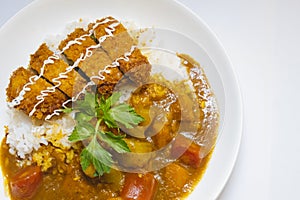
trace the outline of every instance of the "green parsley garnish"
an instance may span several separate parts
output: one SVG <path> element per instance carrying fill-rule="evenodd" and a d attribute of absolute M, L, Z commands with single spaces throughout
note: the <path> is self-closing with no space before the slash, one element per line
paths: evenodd
<path fill-rule="evenodd" d="M 94 177 L 101 176 L 105 173 L 109 173 L 111 167 L 114 163 L 111 153 L 106 150 L 102 145 L 105 144 L 105 147 L 109 147 L 118 153 L 131 152 L 123 138 L 126 136 L 124 135 L 116 135 L 109 131 L 105 131 L 100 127 L 104 124 L 109 128 L 115 128 L 119 130 L 120 126 L 124 126 L 127 128 L 132 128 L 144 120 L 141 116 L 137 114 L 131 106 L 125 103 L 118 103 L 121 95 L 120 93 L 113 93 L 109 98 L 105 99 L 102 95 L 99 99 L 97 95 L 90 93 L 86 93 L 84 100 L 78 100 L 72 108 L 63 109 L 63 112 L 68 113 L 72 111 L 76 111 L 75 115 L 76 125 L 72 133 L 69 137 L 69 141 L 74 142 L 84 141 L 85 147 L 82 151 L 80 157 L 80 163 L 84 172 L 91 164 L 95 169 Z M 94 126 L 92 122 L 97 123 Z"/>

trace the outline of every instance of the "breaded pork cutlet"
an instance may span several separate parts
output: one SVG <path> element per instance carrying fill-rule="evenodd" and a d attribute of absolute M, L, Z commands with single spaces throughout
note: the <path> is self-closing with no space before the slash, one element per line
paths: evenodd
<path fill-rule="evenodd" d="M 45 90 L 52 85 L 42 78 L 39 78 L 34 84 L 28 85 L 28 91 L 26 91 L 20 104 L 16 105 L 15 108 L 24 112 L 29 115 L 39 101 L 41 101 L 36 98 L 41 94 L 41 91 Z M 6 90 L 7 96 L 7 102 L 11 102 L 18 97 L 23 88 L 29 81 L 30 77 L 35 75 L 31 70 L 21 67 L 15 70 L 10 78 L 9 84 Z M 35 111 L 32 116 L 38 119 L 44 119 L 47 115 L 52 114 L 55 110 L 60 109 L 62 105 L 68 98 L 64 94 L 57 90 L 48 94 L 47 98 L 43 99 L 45 100 L 37 106 Z"/>
<path fill-rule="evenodd" d="M 44 64 L 44 61 L 48 59 L 49 57 L 54 55 L 54 51 L 53 53 L 44 42 L 38 49 L 35 53 L 31 55 L 30 65 L 31 69 L 34 69 L 39 74 L 41 73 L 43 65 L 44 67 L 42 76 L 49 82 L 55 85 L 60 84 L 58 88 L 63 92 L 69 97 L 71 98 L 81 92 L 83 88 L 88 82 L 78 74 L 74 69 L 70 70 L 66 73 L 67 69 L 69 66 L 64 60 L 60 59 L 50 59 L 54 62 L 50 63 Z M 62 72 L 64 76 L 59 77 Z"/>
<path fill-rule="evenodd" d="M 79 28 L 67 36 L 67 38 L 60 43 L 59 48 L 67 59 L 68 63 L 62 57 L 62 55 L 56 55 L 50 50 L 46 44 L 42 44 L 35 53 L 31 55 L 29 70 L 21 67 L 16 70 L 11 77 L 9 85 L 7 89 L 7 100 L 13 106 L 38 119 L 42 119 L 49 115 L 53 114 L 55 110 L 60 109 L 65 102 L 79 93 L 86 87 L 90 87 L 88 81 L 92 80 L 97 86 L 98 92 L 102 94 L 111 94 L 116 84 L 121 80 L 126 82 L 128 77 L 139 85 L 149 78 L 151 67 L 146 57 L 137 48 L 133 48 L 134 43 L 126 29 L 120 22 L 111 17 L 106 17 L 89 25 L 87 30 Z M 39 79 L 33 81 L 32 76 L 39 74 Z M 21 89 L 27 84 L 25 92 Z M 20 94 L 21 90 L 25 93 Z M 58 83 L 60 86 L 55 87 Z"/>

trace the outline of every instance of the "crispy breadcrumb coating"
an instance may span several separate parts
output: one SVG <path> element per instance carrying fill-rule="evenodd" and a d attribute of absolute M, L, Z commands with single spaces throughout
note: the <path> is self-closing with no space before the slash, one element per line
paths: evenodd
<path fill-rule="evenodd" d="M 68 42 L 72 41 L 80 37 L 82 37 L 83 38 L 77 41 L 81 44 L 76 43 L 72 44 L 69 48 L 64 51 L 64 55 L 70 60 L 74 62 L 84 54 L 86 53 L 87 48 L 93 45 L 96 45 L 96 43 L 89 35 L 89 31 L 87 31 L 81 28 L 77 28 L 74 32 L 70 33 L 67 38 L 60 43 L 59 48 L 61 51 L 68 43 Z"/>
<path fill-rule="evenodd" d="M 121 79 L 123 75 L 121 71 L 116 67 L 106 67 L 110 65 L 111 65 L 112 61 L 111 60 L 105 52 L 100 48 L 93 51 L 93 55 L 89 57 L 85 60 L 79 64 L 80 69 L 88 76 L 98 85 L 105 84 L 115 84 Z M 99 75 L 99 72 L 101 72 L 101 75 Z M 99 78 L 94 78 L 97 77 Z"/>
<path fill-rule="evenodd" d="M 75 69 L 69 70 L 68 71 L 70 72 L 66 73 L 67 69 L 69 66 L 64 60 L 60 59 L 50 59 L 54 61 L 53 62 L 53 63 L 46 64 L 44 67 L 43 76 L 45 78 L 54 85 L 60 84 L 59 89 L 71 98 L 72 97 L 77 95 L 83 88 L 87 83 L 87 81 L 76 72 Z M 30 66 L 31 68 L 35 70 L 40 74 L 44 63 L 44 60 L 46 60 L 55 53 L 51 51 L 46 44 L 42 44 L 35 53 L 31 55 Z M 62 72 L 63 76 L 60 77 L 62 78 L 56 79 L 55 80 Z"/>
<path fill-rule="evenodd" d="M 111 59 L 108 56 L 101 48 L 100 48 L 93 50 L 93 54 L 89 57 L 88 57 L 83 61 L 79 63 L 79 67 L 88 77 L 97 76 L 99 75 L 99 71 L 103 70 L 104 68 L 112 63 Z"/>
<path fill-rule="evenodd" d="M 146 56 L 143 55 L 139 49 L 135 49 L 131 55 L 129 57 L 129 61 L 123 60 L 121 60 L 119 61 L 120 65 L 119 67 L 122 72 L 127 76 L 134 82 L 139 85 L 143 84 L 143 83 L 147 82 L 148 79 L 150 75 L 151 67 L 151 66 Z"/>
<path fill-rule="evenodd" d="M 102 41 L 101 47 L 106 51 L 109 56 L 113 61 L 120 57 L 124 56 L 124 54 L 131 51 L 132 46 L 134 46 L 134 41 L 127 31 L 127 29 L 121 24 L 119 24 L 116 28 L 115 26 L 115 30 L 113 33 L 113 37 L 108 37 L 103 43 Z"/>
<path fill-rule="evenodd" d="M 19 94 L 23 88 L 26 83 L 28 83 L 30 77 L 36 75 L 33 71 L 29 70 L 24 69 L 26 68 L 21 67 L 19 68 L 13 72 L 10 78 L 9 84 L 6 90 L 7 100 L 7 102 L 12 102 Z"/>
<path fill-rule="evenodd" d="M 108 37 L 105 41 L 101 43 L 101 46 L 111 59 L 113 63 L 117 59 L 124 56 L 127 53 L 131 52 L 132 48 L 135 44 L 133 38 L 129 34 L 126 28 L 120 23 L 120 24 L 116 26 L 113 33 L 113 37 Z M 119 67 L 122 73 L 129 77 L 133 81 L 139 85 L 147 81 L 149 76 L 150 76 L 151 66 L 147 58 L 142 54 L 140 50 L 136 48 L 129 57 L 129 61 L 122 59 L 119 60 L 120 65 Z M 98 38 L 106 34 L 105 30 L 102 25 L 94 33 L 97 39 Z M 107 18 L 113 20 L 113 22 L 110 22 L 111 24 L 119 21 L 111 17 Z"/>
<path fill-rule="evenodd" d="M 20 104 L 16 106 L 16 109 L 24 111 L 28 116 L 34 107 L 39 101 L 37 98 L 41 93 L 42 90 L 45 90 L 52 85 L 42 78 L 39 78 L 34 84 L 27 86 L 30 90 L 25 93 L 23 99 Z M 44 97 L 44 101 L 36 107 L 36 111 L 32 116 L 38 119 L 42 119 L 48 115 L 53 113 L 55 109 L 60 109 L 62 105 L 68 98 L 62 93 L 58 90 L 55 90 L 55 92 L 51 92 L 48 96 Z M 23 88 L 25 84 L 29 82 L 29 79 L 33 74 L 31 70 L 21 67 L 15 70 L 10 78 L 10 82 L 8 87 L 6 91 L 7 91 L 7 98 L 9 102 L 16 98 L 20 92 Z"/>

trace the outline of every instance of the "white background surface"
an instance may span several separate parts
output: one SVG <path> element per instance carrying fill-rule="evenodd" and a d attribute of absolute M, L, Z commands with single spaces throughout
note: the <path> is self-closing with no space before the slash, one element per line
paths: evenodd
<path fill-rule="evenodd" d="M 244 107 L 244 129 L 239 156 L 232 175 L 219 200 L 263 200 L 300 199 L 300 132 L 298 127 L 300 110 L 298 105 L 300 101 L 299 89 L 300 83 L 300 0 L 295 0 L 179 0 L 199 15 L 211 28 L 215 32 L 227 51 L 236 71 L 242 92 Z M 0 0 L 0 26 L 32 0 Z"/>

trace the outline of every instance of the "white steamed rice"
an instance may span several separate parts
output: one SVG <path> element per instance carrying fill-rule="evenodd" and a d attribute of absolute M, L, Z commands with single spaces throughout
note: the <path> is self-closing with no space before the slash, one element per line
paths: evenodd
<path fill-rule="evenodd" d="M 27 115 L 20 111 L 13 109 L 9 110 L 10 119 L 10 123 L 8 124 L 9 132 L 6 143 L 9 145 L 9 152 L 14 155 L 16 155 L 23 159 L 30 156 L 33 150 L 38 150 L 41 145 L 48 145 L 48 143 L 51 139 L 55 138 L 56 134 L 62 134 L 63 137 L 59 137 L 59 143 L 63 145 L 66 148 L 70 148 L 71 144 L 68 140 L 68 136 L 72 133 L 75 123 L 72 117 L 68 115 L 66 115 L 60 119 L 51 121 L 46 121 L 40 126 L 33 125 L 32 121 Z"/>

